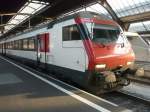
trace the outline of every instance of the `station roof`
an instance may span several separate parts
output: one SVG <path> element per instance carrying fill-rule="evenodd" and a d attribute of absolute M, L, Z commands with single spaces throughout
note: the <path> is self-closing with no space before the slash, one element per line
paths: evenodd
<path fill-rule="evenodd" d="M 59 16 L 64 14 L 73 13 L 75 9 L 76 10 L 87 10 L 94 11 L 96 12 L 105 14 L 109 16 L 113 19 L 117 21 L 120 25 L 126 29 L 128 29 L 131 31 L 150 31 L 150 0 L 1 0 L 0 7 L 0 15 L 1 19 L 0 24 L 0 32 L 1 38 L 3 38 L 11 34 L 13 34 L 40 23 L 49 20 L 54 19 Z"/>

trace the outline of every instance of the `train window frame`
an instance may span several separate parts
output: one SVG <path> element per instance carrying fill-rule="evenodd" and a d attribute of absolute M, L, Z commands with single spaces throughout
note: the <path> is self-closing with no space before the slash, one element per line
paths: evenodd
<path fill-rule="evenodd" d="M 70 25 L 62 27 L 62 41 L 74 41 L 81 40 L 81 36 L 77 26 L 77 24 L 72 24 L 74 25 Z M 71 33 L 75 33 L 74 34 L 77 32 L 73 32 L 73 30 L 76 30 L 74 29 L 75 27 L 78 32 L 79 36 L 75 37 L 71 37 L 74 35 Z M 70 31 L 72 30 L 72 32 Z M 80 38 L 77 38 L 78 37 Z M 71 29 L 71 28 L 72 28 L 72 29 Z"/>

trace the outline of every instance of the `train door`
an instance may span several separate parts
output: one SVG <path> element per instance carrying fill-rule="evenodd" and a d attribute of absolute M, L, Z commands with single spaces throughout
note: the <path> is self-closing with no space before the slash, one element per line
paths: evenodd
<path fill-rule="evenodd" d="M 49 52 L 49 34 L 47 33 L 43 33 L 45 34 L 41 34 L 37 36 L 37 61 L 38 65 L 44 67 L 44 69 L 47 65 L 47 55 Z M 43 65 L 45 66 L 42 66 Z"/>

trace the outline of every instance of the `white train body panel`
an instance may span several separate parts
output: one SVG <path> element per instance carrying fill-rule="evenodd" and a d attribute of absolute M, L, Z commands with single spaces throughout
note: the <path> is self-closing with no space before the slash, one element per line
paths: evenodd
<path fill-rule="evenodd" d="M 8 54 L 21 57 L 33 60 L 37 61 L 36 60 L 37 56 L 36 58 L 36 52 L 35 51 L 31 51 L 19 50 L 15 50 L 7 49 L 6 52 Z M 47 28 L 46 27 L 41 29 L 40 29 L 27 33 L 14 37 L 11 39 L 5 41 L 8 42 L 9 42 L 17 40 L 26 38 L 38 36 L 36 35 L 47 32 Z"/>
<path fill-rule="evenodd" d="M 75 23 L 74 19 L 73 19 L 62 22 L 54 25 L 51 29 L 47 29 L 47 27 L 41 28 L 43 29 L 38 29 L 34 31 L 30 32 L 14 37 L 11 39 L 5 41 L 5 42 L 9 42 L 17 40 L 31 37 L 35 37 L 38 38 L 36 36 L 43 33 L 49 33 L 49 47 L 50 51 L 46 53 L 46 63 L 49 64 L 61 67 L 69 68 L 70 69 L 80 71 L 84 73 L 88 66 L 88 61 L 87 57 L 82 40 L 62 41 L 62 27 L 68 26 L 74 24 L 76 24 Z M 35 51 L 31 51 L 17 50 L 7 49 L 6 52 L 6 54 L 12 55 L 24 58 L 29 59 L 36 61 L 37 59 L 37 52 Z M 40 52 L 41 58 L 40 57 L 40 62 L 44 63 L 45 61 L 45 54 L 44 52 Z M 0 52 L 2 52 L 2 49 L 0 49 Z M 1 43 L 3 43 L 2 41 Z"/>
<path fill-rule="evenodd" d="M 68 20 L 70 21 L 65 21 L 65 22 L 54 25 L 52 33 L 51 32 L 52 37 L 50 36 L 51 40 L 50 39 L 50 44 L 53 43 L 51 48 L 50 53 L 51 54 L 53 59 L 49 59 L 53 61 L 54 62 L 49 62 L 57 66 L 59 66 L 75 70 L 82 71 L 84 72 L 86 68 L 86 54 L 84 50 L 84 46 L 83 45 L 82 40 L 62 41 L 62 27 L 67 26 L 74 24 L 75 24 L 74 20 Z"/>

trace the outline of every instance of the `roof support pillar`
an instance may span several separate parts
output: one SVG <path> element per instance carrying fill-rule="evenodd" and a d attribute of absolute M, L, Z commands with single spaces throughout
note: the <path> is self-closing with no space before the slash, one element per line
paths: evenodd
<path fill-rule="evenodd" d="M 130 27 L 130 23 L 124 23 L 124 30 L 127 31 L 128 31 L 129 27 Z"/>
<path fill-rule="evenodd" d="M 119 18 L 115 12 L 107 1 L 108 0 L 100 0 L 99 3 L 101 5 L 106 9 L 111 16 L 113 20 L 117 21 L 115 22 L 119 22 L 118 23 L 123 29 L 124 30 L 126 31 L 127 30 L 124 24 Z"/>

